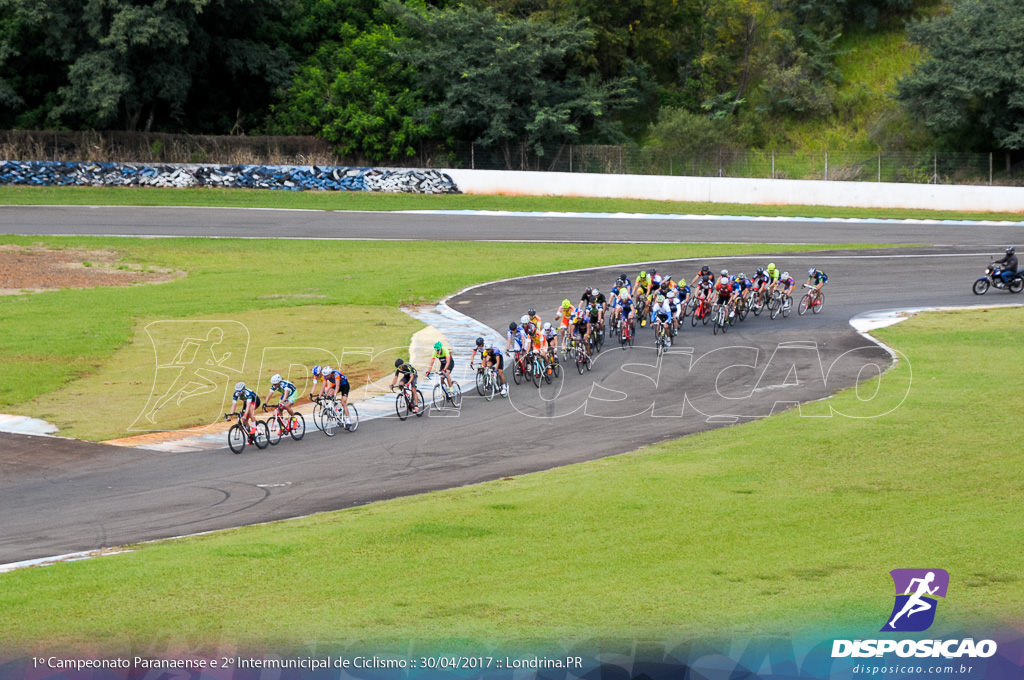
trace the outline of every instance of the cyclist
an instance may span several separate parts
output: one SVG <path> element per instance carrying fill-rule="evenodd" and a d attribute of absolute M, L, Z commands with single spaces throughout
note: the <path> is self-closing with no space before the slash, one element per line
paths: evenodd
<path fill-rule="evenodd" d="M 441 377 L 450 390 L 452 386 L 451 379 L 451 372 L 454 367 L 454 359 L 450 350 L 444 347 L 442 341 L 437 341 L 433 346 L 434 353 L 431 357 L 427 372 L 429 376 L 435 360 L 437 360 L 439 365 L 438 371 Z"/>
<path fill-rule="evenodd" d="M 534 308 L 530 308 L 527 313 L 528 320 L 538 329 L 542 327 L 542 322 L 541 317 L 538 316 L 536 311 Z"/>
<path fill-rule="evenodd" d="M 546 358 L 548 351 L 547 343 L 545 337 L 540 328 L 531 327 L 529 335 L 530 349 L 530 354 L 534 356 L 534 361 L 539 362 L 543 365 L 547 363 Z"/>
<path fill-rule="evenodd" d="M 493 343 L 486 345 L 483 337 L 477 337 L 475 343 L 475 347 L 471 356 L 470 369 L 474 369 L 474 358 L 479 351 L 481 358 L 481 366 L 493 368 L 499 379 L 501 386 L 501 392 L 502 396 L 507 396 L 508 392 L 507 384 L 503 372 L 503 358 L 502 351 Z"/>
<path fill-rule="evenodd" d="M 250 437 L 255 435 L 255 409 L 261 404 L 261 400 L 253 390 L 246 389 L 246 384 L 243 382 L 237 382 L 234 388 L 233 399 L 231 411 L 235 413 L 235 406 L 241 399 L 243 408 L 241 422 L 243 428 L 247 428 Z"/>
<path fill-rule="evenodd" d="M 745 302 L 748 300 L 749 292 L 753 289 L 754 285 L 751 279 L 747 278 L 745 274 L 741 272 L 736 276 L 734 288 L 740 295 Z"/>
<path fill-rule="evenodd" d="M 780 286 L 782 294 L 787 296 L 791 296 L 795 288 L 795 280 L 790 275 L 788 271 L 782 273 L 778 281 L 778 285 Z"/>
<path fill-rule="evenodd" d="M 776 268 L 775 262 L 772 262 L 767 265 L 765 272 L 768 277 L 768 286 L 769 294 L 773 293 L 777 288 L 777 286 L 781 271 Z"/>
<path fill-rule="evenodd" d="M 677 290 L 670 290 L 666 295 L 666 303 L 670 307 L 672 322 L 672 326 L 671 333 L 673 337 L 678 333 L 680 319 L 682 316 L 683 307 Z"/>
<path fill-rule="evenodd" d="M 620 274 L 620 275 L 617 281 L 618 286 L 620 290 L 625 289 L 629 292 L 630 296 L 632 296 L 634 288 L 633 284 L 630 280 L 627 274 L 624 272 Z"/>
<path fill-rule="evenodd" d="M 628 290 L 624 290 L 620 289 L 619 300 L 619 314 L 623 324 L 631 324 L 631 333 L 634 331 L 632 325 L 635 319 L 635 312 L 633 304 L 633 299 Z"/>
<path fill-rule="evenodd" d="M 645 269 L 638 274 L 634 287 L 634 301 L 639 302 L 642 297 L 647 295 L 652 291 L 653 283 L 650 275 Z"/>
<path fill-rule="evenodd" d="M 544 336 L 547 343 L 548 351 L 548 361 L 549 367 L 557 361 L 556 354 L 558 346 L 558 333 L 548 321 L 543 326 L 541 331 Z"/>
<path fill-rule="evenodd" d="M 347 428 L 350 424 L 348 405 L 348 397 L 350 390 L 350 384 L 345 374 L 340 371 L 329 366 L 322 367 L 316 366 L 314 370 L 314 388 L 317 383 L 316 376 L 321 376 L 323 380 L 320 390 L 316 396 L 311 393 L 310 398 L 314 399 L 321 396 L 329 398 L 336 398 L 339 394 L 343 413 L 343 425 Z"/>
<path fill-rule="evenodd" d="M 506 354 L 512 351 L 521 352 L 526 346 L 526 340 L 525 329 L 514 321 L 509 323 L 507 334 L 507 342 L 505 350 Z"/>
<path fill-rule="evenodd" d="M 822 271 L 812 267 L 808 271 L 808 279 L 807 284 L 813 286 L 815 297 L 819 293 L 821 289 L 829 280 L 827 275 Z"/>
<path fill-rule="evenodd" d="M 559 330 L 560 342 L 564 344 L 566 339 L 566 335 L 569 331 L 570 319 L 572 311 L 572 302 L 568 299 L 564 299 L 561 304 L 555 317 L 559 324 Z"/>
<path fill-rule="evenodd" d="M 581 305 L 574 309 L 571 321 L 571 332 L 573 337 L 579 337 L 582 348 L 585 353 L 589 354 L 588 341 L 590 330 L 590 318 L 584 306 Z"/>
<path fill-rule="evenodd" d="M 600 325 L 601 321 L 601 309 L 594 299 L 586 307 L 586 312 L 588 317 L 590 332 L 595 334 L 603 331 L 603 325 Z M 599 327 L 602 331 L 598 331 Z"/>
<path fill-rule="evenodd" d="M 278 405 L 283 406 L 290 416 L 295 416 L 293 408 L 294 398 L 297 393 L 297 388 L 293 383 L 283 380 L 280 374 L 274 374 L 270 380 L 270 390 L 264 401 L 263 409 L 267 410 L 270 399 L 275 391 L 280 392 L 280 397 Z"/>
<path fill-rule="evenodd" d="M 594 288 L 592 292 L 593 302 L 599 309 L 599 317 L 598 322 L 602 328 L 604 327 L 605 315 L 608 305 L 606 296 L 599 289 Z"/>
<path fill-rule="evenodd" d="M 728 311 L 728 315 L 731 319 L 733 315 L 732 299 L 734 290 L 727 269 L 722 269 L 718 280 L 713 287 L 717 293 L 717 303 L 720 305 L 725 305 Z"/>
<path fill-rule="evenodd" d="M 758 267 L 752 280 L 755 290 L 759 293 L 761 293 L 770 281 L 770 277 L 762 267 Z"/>
<path fill-rule="evenodd" d="M 668 334 L 668 344 L 671 344 L 672 329 L 674 325 L 674 315 L 670 304 L 665 296 L 659 293 L 656 298 L 651 310 L 652 316 L 654 320 L 654 329 L 656 338 L 663 326 Z"/>
<path fill-rule="evenodd" d="M 412 394 L 413 412 L 416 413 L 421 409 L 418 403 L 417 378 L 418 377 L 417 370 L 411 364 L 406 362 L 401 358 L 397 358 L 394 365 L 396 369 L 393 380 L 390 387 L 393 392 L 401 376 L 401 387 L 409 386 Z"/>
<path fill-rule="evenodd" d="M 656 292 L 660 287 L 663 281 L 663 277 L 659 274 L 658 274 L 656 269 L 652 268 L 649 271 L 652 283 L 652 292 Z"/>

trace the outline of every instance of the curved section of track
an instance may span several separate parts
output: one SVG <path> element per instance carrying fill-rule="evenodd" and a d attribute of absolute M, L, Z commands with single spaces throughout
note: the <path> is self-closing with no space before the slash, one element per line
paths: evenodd
<path fill-rule="evenodd" d="M 887 352 L 861 337 L 847 322 L 852 315 L 882 308 L 1013 303 L 1019 299 L 1000 292 L 977 299 L 968 287 L 995 244 L 1007 242 L 1006 225 L 980 228 L 938 228 L 936 241 L 960 246 L 771 256 L 798 272 L 813 263 L 829 271 L 828 306 L 821 315 L 775 320 L 753 316 L 724 336 L 713 336 L 710 329 L 685 327 L 672 350 L 659 360 L 648 330 L 628 352 L 612 346 L 598 357 L 591 372 L 538 388 L 514 385 L 509 400 L 489 403 L 468 394 L 460 413 L 436 413 L 402 422 L 390 417 L 362 424 L 355 435 L 328 438 L 312 433 L 302 441 L 236 456 L 227 451 L 165 454 L 44 437 L 7 436 L 0 457 L 0 514 L 6 522 L 0 540 L 0 564 L 299 516 L 399 496 L 511 476 L 605 456 L 722 425 L 758 419 L 799 402 L 822 398 L 862 377 L 865 365 L 882 370 L 891 361 Z M 619 270 L 608 268 L 492 283 L 454 296 L 448 304 L 498 330 L 523 312 L 512 301 L 552 311 L 564 296 L 577 297 L 585 285 L 607 286 Z M 850 226 L 790 225 L 784 238 L 739 219 L 729 227 L 745 240 L 925 242 L 920 228 L 870 226 L 855 239 Z M 507 234 L 510 218 L 446 220 L 447 228 L 435 233 L 419 219 L 401 228 L 419 238 L 474 239 L 495 229 Z M 274 215 L 273 223 L 254 229 L 250 213 L 244 225 L 250 236 L 308 229 L 309 213 L 258 211 Z M 177 216 L 176 223 L 212 236 L 230 234 L 242 224 L 204 224 L 209 211 L 160 209 Z M 102 210 L 104 224 L 83 228 L 111 234 L 133 233 L 138 216 L 128 209 Z M 403 222 L 402 216 L 327 215 L 330 219 L 360 226 L 343 232 L 354 238 L 365 234 L 373 220 Z M 713 225 L 659 236 L 671 241 L 722 241 L 721 224 Z M 63 209 L 32 209 L 41 231 L 65 231 L 69 219 Z M 603 231 L 627 241 L 620 220 L 612 228 L 595 219 L 573 224 L 572 233 Z M 752 270 L 764 257 L 734 257 L 714 261 L 713 266 Z M 698 263 L 664 262 L 658 269 L 690 278 Z M 219 214 L 241 220 L 240 210 Z M 456 348 L 464 363 L 470 348 Z M 515 222 L 517 234 L 532 227 Z M 660 238 L 639 225 L 647 238 Z"/>

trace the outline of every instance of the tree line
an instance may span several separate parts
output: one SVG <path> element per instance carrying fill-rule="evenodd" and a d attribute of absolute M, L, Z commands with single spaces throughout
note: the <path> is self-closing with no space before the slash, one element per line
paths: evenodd
<path fill-rule="evenodd" d="M 344 155 L 378 162 L 412 156 L 420 146 L 470 142 L 505 153 L 523 142 L 541 154 L 552 145 L 646 143 L 687 150 L 719 144 L 760 145 L 773 130 L 791 119 L 829 116 L 842 78 L 835 62 L 842 33 L 899 24 L 926 56 L 899 83 L 895 95 L 909 118 L 926 127 L 931 145 L 962 151 L 1024 148 L 1024 0 L 957 0 L 948 8 L 939 0 L 425 0 L 0 0 L 0 127 L 7 129 L 107 129 L 215 134 L 315 135 Z"/>

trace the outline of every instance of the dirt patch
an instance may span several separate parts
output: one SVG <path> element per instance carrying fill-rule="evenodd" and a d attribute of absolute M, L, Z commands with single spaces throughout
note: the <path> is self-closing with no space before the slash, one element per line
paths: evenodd
<path fill-rule="evenodd" d="M 142 266 L 122 261 L 122 256 L 115 250 L 62 249 L 58 250 L 36 246 L 28 247 L 7 245 L 0 247 L 0 295 L 12 295 L 47 291 L 65 288 L 85 288 L 105 286 L 125 286 L 146 283 L 161 283 L 181 278 L 185 272 Z"/>

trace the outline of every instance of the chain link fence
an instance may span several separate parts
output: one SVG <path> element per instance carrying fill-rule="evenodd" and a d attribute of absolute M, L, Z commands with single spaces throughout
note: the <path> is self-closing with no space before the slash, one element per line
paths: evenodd
<path fill-rule="evenodd" d="M 415 156 L 386 162 L 336 154 L 329 143 L 314 137 L 265 137 L 180 135 L 132 132 L 0 131 L 0 160 L 100 161 L 130 163 L 194 163 L 272 165 L 310 165 L 426 169 L 446 168 L 545 171 L 616 174 L 952 184 L 1024 186 L 1024 162 L 1007 152 L 981 153 L 914 152 L 785 152 L 766 150 L 711 149 L 686 153 L 672 153 L 665 149 L 634 146 L 509 144 L 495 148 L 467 142 L 448 145 L 422 145 Z"/>

